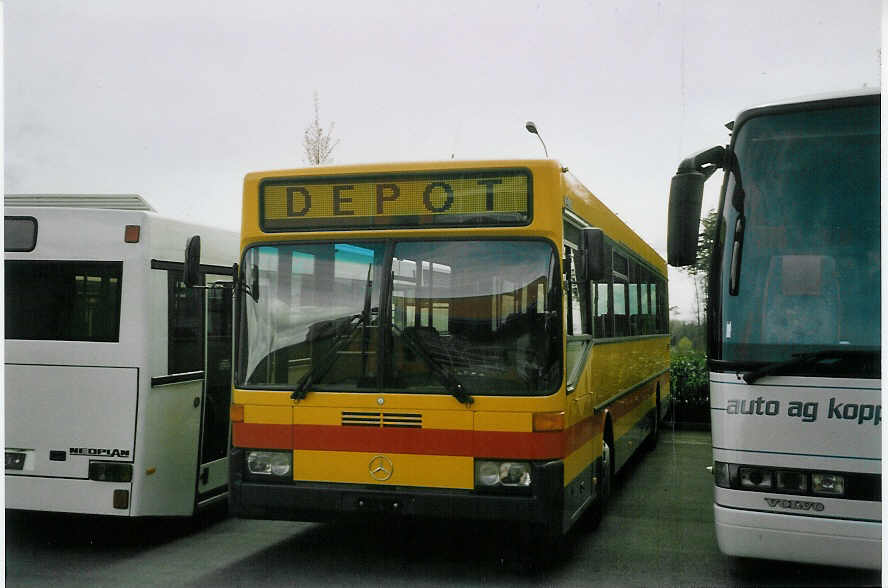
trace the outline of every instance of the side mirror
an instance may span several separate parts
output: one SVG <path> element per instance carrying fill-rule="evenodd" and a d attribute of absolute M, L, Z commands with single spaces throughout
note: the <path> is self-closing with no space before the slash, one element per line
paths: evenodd
<path fill-rule="evenodd" d="M 582 230 L 583 252 L 582 258 L 584 267 L 584 272 L 583 281 L 600 281 L 604 279 L 606 268 L 606 261 L 604 235 L 603 229 L 597 228 L 586 228 Z"/>
<path fill-rule="evenodd" d="M 694 264 L 696 257 L 704 182 L 718 169 L 725 168 L 726 150 L 721 146 L 716 146 L 697 153 L 682 161 L 671 181 L 669 198 L 668 219 L 667 258 L 669 265 L 680 267 Z"/>
<path fill-rule="evenodd" d="M 193 287 L 197 285 L 199 280 L 200 256 L 200 235 L 194 235 L 188 239 L 185 251 L 185 258 L 183 274 L 183 280 L 187 287 Z"/>
<path fill-rule="evenodd" d="M 671 180 L 669 198 L 667 251 L 668 263 L 673 266 L 680 267 L 691 265 L 695 262 L 698 239 L 703 189 L 705 178 L 703 173 L 695 172 L 677 173 Z"/>

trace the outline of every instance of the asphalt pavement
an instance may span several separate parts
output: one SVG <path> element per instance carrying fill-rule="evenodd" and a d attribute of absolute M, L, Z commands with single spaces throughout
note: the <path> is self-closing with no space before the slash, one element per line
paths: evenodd
<path fill-rule="evenodd" d="M 214 517 L 193 521 L 151 521 L 139 522 L 28 513 L 6 513 L 6 581 L 9 586 L 241 586 L 385 585 L 476 586 L 481 584 L 583 586 L 879 586 L 879 572 L 724 557 L 718 550 L 713 528 L 711 475 L 705 469 L 711 460 L 710 437 L 707 431 L 677 431 L 663 430 L 657 448 L 630 461 L 618 477 L 607 512 L 596 530 L 584 525 L 567 536 L 562 553 L 546 566 L 529 565 L 528 548 L 513 525 L 438 521 L 398 522 L 363 524 L 321 524 L 275 521 L 253 521 Z"/>

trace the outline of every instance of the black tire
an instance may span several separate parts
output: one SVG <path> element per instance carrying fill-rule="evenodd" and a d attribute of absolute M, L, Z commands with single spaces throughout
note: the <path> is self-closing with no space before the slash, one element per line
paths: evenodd
<path fill-rule="evenodd" d="M 602 455 L 600 465 L 599 480 L 597 486 L 597 496 L 593 503 L 589 508 L 584 518 L 584 525 L 587 529 L 592 530 L 596 529 L 600 524 L 610 497 L 614 472 L 613 453 L 612 446 L 607 435 L 602 443 Z"/>
<path fill-rule="evenodd" d="M 657 447 L 659 435 L 660 411 L 660 406 L 659 393 L 656 402 L 655 410 L 653 414 L 653 419 L 651 431 L 650 433 L 645 441 L 645 449 L 648 451 L 652 451 Z"/>

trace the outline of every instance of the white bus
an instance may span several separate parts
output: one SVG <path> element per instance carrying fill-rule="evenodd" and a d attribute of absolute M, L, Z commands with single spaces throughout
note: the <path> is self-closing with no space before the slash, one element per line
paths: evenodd
<path fill-rule="evenodd" d="M 5 496 L 7 509 L 137 517 L 154 516 L 189 516 L 209 505 L 226 502 L 231 358 L 231 289 L 220 286 L 231 279 L 238 250 L 237 234 L 162 218 L 139 196 L 7 195 L 5 201 Z M 202 234 L 204 249 L 199 281 L 217 288 L 186 288 L 182 280 L 183 256 L 188 236 Z"/>
<path fill-rule="evenodd" d="M 718 168 L 725 171 L 709 277 L 708 337 L 716 535 L 721 551 L 729 555 L 879 569 L 881 550 L 880 237 L 880 93 L 869 91 L 826 96 L 741 111 L 733 125 L 730 146 L 707 149 L 681 162 L 670 190 L 668 258 L 671 265 L 686 266 L 695 260 L 703 182 Z"/>

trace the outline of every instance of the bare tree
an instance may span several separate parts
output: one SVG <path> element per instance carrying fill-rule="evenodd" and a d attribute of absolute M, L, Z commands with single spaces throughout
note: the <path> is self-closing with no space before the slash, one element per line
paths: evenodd
<path fill-rule="evenodd" d="M 305 159 L 310 165 L 317 166 L 332 162 L 332 153 L 334 149 L 339 143 L 339 139 L 332 139 L 332 133 L 335 126 L 334 122 L 330 123 L 329 129 L 325 132 L 320 123 L 319 116 L 319 100 L 317 91 L 313 93 L 314 109 L 314 120 L 304 131 L 303 145 L 305 153 Z"/>

